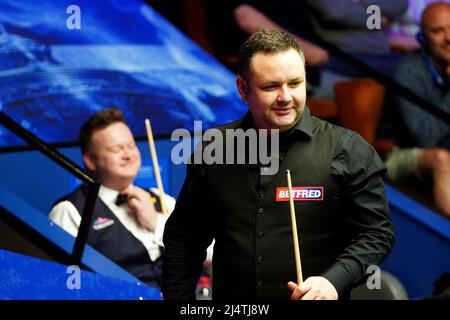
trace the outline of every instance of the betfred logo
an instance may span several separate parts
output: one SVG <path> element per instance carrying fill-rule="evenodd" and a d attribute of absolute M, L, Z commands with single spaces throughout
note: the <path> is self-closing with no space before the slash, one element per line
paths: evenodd
<path fill-rule="evenodd" d="M 292 187 L 293 199 L 295 201 L 323 201 L 323 187 Z M 276 190 L 276 201 L 289 201 L 289 191 L 288 187 L 278 187 Z"/>

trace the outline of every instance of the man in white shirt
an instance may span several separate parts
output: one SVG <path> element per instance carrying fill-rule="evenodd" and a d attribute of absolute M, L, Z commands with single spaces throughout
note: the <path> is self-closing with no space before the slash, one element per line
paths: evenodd
<path fill-rule="evenodd" d="M 99 112 L 90 118 L 81 129 L 79 139 L 85 165 L 100 181 L 99 199 L 96 204 L 92 225 L 87 242 L 110 259 L 144 282 L 155 287 L 160 287 L 162 260 L 162 237 L 165 223 L 167 218 L 161 214 L 160 203 L 157 190 L 153 189 L 149 192 L 133 185 L 135 179 L 141 166 L 141 156 L 130 129 L 125 122 L 122 111 L 117 109 L 107 109 Z M 77 235 L 81 220 L 81 214 L 86 198 L 86 186 L 81 186 L 71 193 L 60 199 L 52 209 L 49 215 L 50 219 L 72 235 Z M 164 201 L 169 213 L 174 209 L 176 199 L 164 194 Z"/>

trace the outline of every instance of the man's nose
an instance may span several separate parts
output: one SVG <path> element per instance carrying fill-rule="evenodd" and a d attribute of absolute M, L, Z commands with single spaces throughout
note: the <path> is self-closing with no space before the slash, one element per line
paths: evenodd
<path fill-rule="evenodd" d="M 127 159 L 131 158 L 131 150 L 127 149 L 129 148 L 124 148 L 122 153 L 122 157 Z"/>
<path fill-rule="evenodd" d="M 287 89 L 287 86 L 282 86 L 279 91 L 277 99 L 278 103 L 283 104 L 288 104 L 291 102 L 292 98 L 292 97 L 288 87 Z"/>

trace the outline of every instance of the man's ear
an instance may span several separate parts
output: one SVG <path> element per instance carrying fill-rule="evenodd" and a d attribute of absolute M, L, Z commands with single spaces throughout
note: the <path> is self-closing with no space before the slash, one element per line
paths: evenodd
<path fill-rule="evenodd" d="M 430 53 L 430 49 L 428 37 L 426 36 L 425 32 L 421 30 L 416 35 L 416 39 L 424 50 L 428 53 Z"/>
<path fill-rule="evenodd" d="M 248 89 L 246 81 L 240 76 L 237 76 L 236 81 L 237 90 L 238 90 L 240 96 L 243 101 L 247 102 L 247 97 Z"/>
<path fill-rule="evenodd" d="M 90 152 L 85 152 L 82 157 L 84 163 L 88 169 L 89 170 L 93 172 L 97 169 L 96 168 L 95 162 L 92 157 L 93 156 L 88 153 Z"/>

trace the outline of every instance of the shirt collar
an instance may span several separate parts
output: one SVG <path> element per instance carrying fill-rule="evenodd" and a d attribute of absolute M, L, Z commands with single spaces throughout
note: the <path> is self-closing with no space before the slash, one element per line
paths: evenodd
<path fill-rule="evenodd" d="M 437 69 L 434 65 L 431 57 L 427 54 L 425 50 L 422 50 L 421 53 L 425 66 L 427 70 L 430 74 L 433 80 L 433 85 L 442 89 L 447 89 L 448 87 L 448 80 L 447 78 L 443 78 Z"/>
<path fill-rule="evenodd" d="M 104 203 L 115 203 L 116 199 L 119 194 L 119 191 L 109 188 L 102 184 L 100 187 L 98 195 Z"/>
<path fill-rule="evenodd" d="M 312 117 L 310 113 L 309 108 L 305 105 L 302 115 L 300 119 L 291 129 L 287 131 L 286 136 L 290 136 L 296 133 L 300 133 L 303 135 L 305 135 L 311 139 L 313 138 L 312 127 Z"/>

